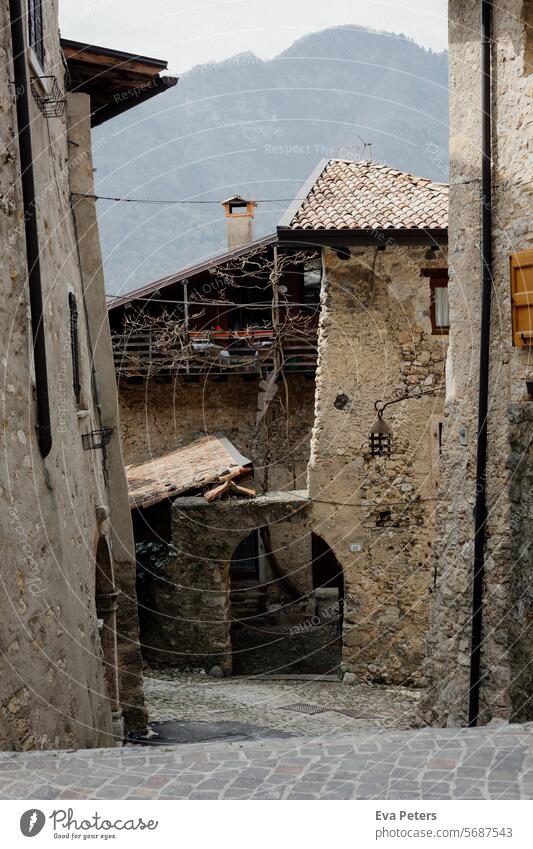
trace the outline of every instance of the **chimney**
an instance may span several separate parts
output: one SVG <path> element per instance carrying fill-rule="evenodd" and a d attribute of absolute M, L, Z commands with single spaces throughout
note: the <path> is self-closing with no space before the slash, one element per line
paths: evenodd
<path fill-rule="evenodd" d="M 254 211 L 257 204 L 253 201 L 246 200 L 238 195 L 236 195 L 221 203 L 224 208 L 227 222 L 228 242 L 228 248 L 231 249 L 251 243 L 254 237 L 253 233 Z"/>

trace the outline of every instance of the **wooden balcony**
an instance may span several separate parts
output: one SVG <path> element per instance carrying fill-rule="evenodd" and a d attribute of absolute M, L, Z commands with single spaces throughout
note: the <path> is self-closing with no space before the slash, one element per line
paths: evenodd
<path fill-rule="evenodd" d="M 271 328 L 237 331 L 189 331 L 183 334 L 179 347 L 171 349 L 162 347 L 155 332 L 138 332 L 131 334 L 116 334 L 112 337 L 116 375 L 124 377 L 141 377 L 147 379 L 157 376 L 180 375 L 205 375 L 218 376 L 263 374 L 274 369 L 277 357 L 274 344 L 275 338 Z M 283 339 L 279 368 L 286 372 L 315 373 L 317 353 L 317 330 L 307 330 Z"/>

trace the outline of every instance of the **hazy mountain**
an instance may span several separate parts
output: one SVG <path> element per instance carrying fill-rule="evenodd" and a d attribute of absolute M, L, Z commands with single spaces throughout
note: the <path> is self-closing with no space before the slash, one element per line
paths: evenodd
<path fill-rule="evenodd" d="M 322 157 L 370 158 L 360 139 L 370 142 L 372 159 L 444 182 L 447 178 L 447 56 L 424 49 L 404 37 L 347 26 L 326 30 L 302 38 L 272 61 L 262 61 L 249 52 L 220 63 L 199 66 L 184 74 L 174 89 L 132 110 L 94 131 L 97 193 L 151 199 L 196 199 L 221 201 L 236 191 L 253 199 L 292 199 Z M 224 212 L 217 204 L 160 206 L 98 202 L 102 242 L 109 292 L 127 291 L 226 248 Z M 260 203 L 256 215 L 256 236 L 273 231 L 289 202 Z"/>

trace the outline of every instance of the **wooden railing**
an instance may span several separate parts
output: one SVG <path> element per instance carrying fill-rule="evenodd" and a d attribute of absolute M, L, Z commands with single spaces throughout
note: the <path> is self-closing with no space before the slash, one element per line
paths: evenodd
<path fill-rule="evenodd" d="M 144 331 L 127 334 L 115 334 L 112 338 L 116 373 L 121 376 L 150 378 L 159 375 L 182 374 L 206 374 L 219 375 L 264 373 L 273 370 L 276 364 L 286 372 L 315 373 L 317 357 L 317 330 L 308 330 L 284 337 L 281 346 L 281 357 L 275 349 L 275 336 L 270 328 L 241 331 L 190 331 L 184 334 L 179 347 L 172 349 L 162 347 L 153 333 Z"/>

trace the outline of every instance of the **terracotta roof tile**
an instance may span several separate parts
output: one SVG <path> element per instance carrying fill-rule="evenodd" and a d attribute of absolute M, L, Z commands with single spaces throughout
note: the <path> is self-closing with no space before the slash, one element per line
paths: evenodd
<path fill-rule="evenodd" d="M 168 498 L 172 498 L 189 491 L 200 489 L 218 479 L 219 475 L 231 469 L 250 465 L 251 461 L 242 455 L 229 440 L 221 435 L 215 435 L 202 438 L 168 453 L 140 463 L 126 466 L 129 494 L 130 508 L 144 508 Z"/>
<path fill-rule="evenodd" d="M 448 225 L 448 186 L 415 176 L 372 162 L 359 162 L 330 159 L 287 226 L 295 230 L 307 230 L 430 229 L 446 229 Z"/>

